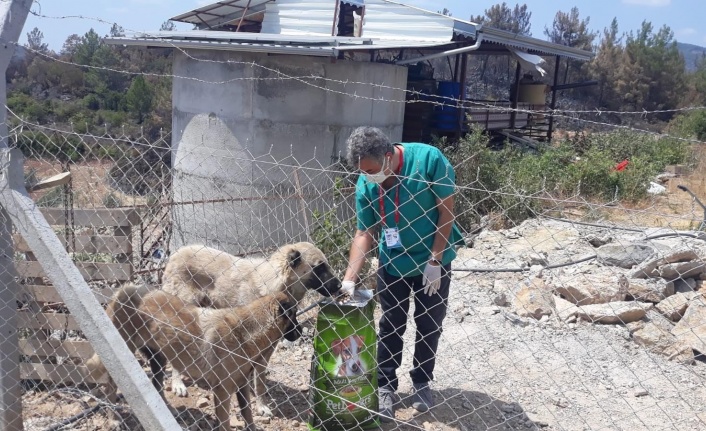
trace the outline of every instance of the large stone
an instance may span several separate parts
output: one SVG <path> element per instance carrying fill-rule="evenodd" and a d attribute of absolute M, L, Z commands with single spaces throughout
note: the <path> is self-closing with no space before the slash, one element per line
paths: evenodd
<path fill-rule="evenodd" d="M 665 256 L 656 256 L 645 261 L 632 270 L 628 275 L 629 278 L 643 278 L 658 277 L 657 268 L 666 264 L 691 261 L 699 258 L 698 254 L 694 251 L 690 249 L 681 249 L 673 252 Z"/>
<path fill-rule="evenodd" d="M 692 364 L 694 359 L 692 349 L 681 341 L 670 332 L 671 328 L 660 324 L 654 321 L 645 323 L 644 327 L 633 333 L 633 338 L 636 343 L 655 353 L 661 354 L 676 362 L 686 364 Z"/>
<path fill-rule="evenodd" d="M 531 317 L 539 320 L 543 316 L 552 314 L 554 307 L 554 297 L 546 287 L 543 281 L 539 278 L 535 278 L 522 284 L 518 291 L 516 292 L 512 302 L 513 310 L 516 314 L 522 317 Z"/>
<path fill-rule="evenodd" d="M 578 317 L 583 320 L 589 321 L 594 323 L 615 324 L 625 324 L 639 320 L 645 317 L 647 311 L 653 304 L 640 303 L 633 301 L 622 301 L 603 304 L 596 304 L 581 306 L 579 308 Z"/>
<path fill-rule="evenodd" d="M 642 346 L 650 348 L 650 350 L 662 350 L 676 341 L 676 337 L 670 332 L 672 329 L 666 330 L 653 322 L 648 322 L 643 327 L 643 328 L 633 333 L 633 338 L 636 343 Z"/>
<path fill-rule="evenodd" d="M 659 279 L 630 279 L 629 282 L 628 292 L 630 296 L 639 301 L 658 303 L 671 296 L 675 293 L 675 286 L 673 282 L 669 282 Z"/>
<path fill-rule="evenodd" d="M 685 293 L 677 293 L 662 301 L 656 305 L 656 309 L 666 318 L 672 321 L 677 322 L 683 317 L 685 312 L 689 305 L 689 302 L 698 294 L 694 292 L 689 292 Z"/>
<path fill-rule="evenodd" d="M 599 262 L 605 265 L 616 266 L 623 268 L 630 269 L 643 262 L 655 253 L 655 249 L 650 245 L 634 243 L 628 244 L 623 244 L 615 243 L 613 244 L 607 244 L 600 247 L 596 250 L 597 258 Z"/>
<path fill-rule="evenodd" d="M 698 278 L 701 274 L 706 273 L 706 263 L 699 261 L 691 261 L 693 262 L 672 263 L 661 266 L 658 270 L 659 276 L 667 280 L 672 281 L 678 279 Z"/>
<path fill-rule="evenodd" d="M 581 274 L 569 277 L 563 276 L 555 278 L 552 283 L 554 293 L 575 304 L 580 305 L 599 304 L 608 303 L 616 301 L 623 301 L 627 299 L 629 283 L 625 277 L 599 274 Z"/>
<path fill-rule="evenodd" d="M 695 297 L 690 303 L 683 317 L 673 329 L 672 334 L 680 341 L 702 354 L 706 354 L 706 300 L 700 295 Z"/>
<path fill-rule="evenodd" d="M 605 245 L 612 242 L 613 238 L 609 235 L 600 236 L 596 234 L 588 234 L 584 239 L 592 246 L 597 248 Z"/>
<path fill-rule="evenodd" d="M 578 306 L 558 296 L 554 296 L 554 309 L 557 316 L 564 322 L 571 323 L 576 320 L 579 310 Z"/>

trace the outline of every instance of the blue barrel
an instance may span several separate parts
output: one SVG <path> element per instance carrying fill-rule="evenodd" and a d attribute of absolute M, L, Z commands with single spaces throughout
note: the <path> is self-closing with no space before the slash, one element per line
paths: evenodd
<path fill-rule="evenodd" d="M 435 119 L 437 129 L 444 130 L 456 130 L 459 126 L 459 111 L 457 106 L 457 102 L 460 98 L 461 90 L 461 83 L 450 81 L 439 81 L 437 93 L 438 95 L 437 102 L 441 104 L 436 106 Z"/>

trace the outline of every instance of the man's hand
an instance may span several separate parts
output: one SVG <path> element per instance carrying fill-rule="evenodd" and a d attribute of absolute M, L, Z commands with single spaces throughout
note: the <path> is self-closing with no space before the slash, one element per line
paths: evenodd
<path fill-rule="evenodd" d="M 441 265 L 437 263 L 433 263 L 429 261 L 426 266 L 423 275 L 423 279 L 424 293 L 430 296 L 436 294 L 440 286 L 441 282 Z"/>
<path fill-rule="evenodd" d="M 350 296 L 352 296 L 354 292 L 355 288 L 355 282 L 353 281 L 348 280 L 344 280 L 341 287 L 340 292 L 341 292 Z"/>

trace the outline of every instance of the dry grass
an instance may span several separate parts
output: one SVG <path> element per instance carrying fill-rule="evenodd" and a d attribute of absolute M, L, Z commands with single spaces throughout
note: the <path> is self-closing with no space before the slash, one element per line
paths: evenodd
<path fill-rule="evenodd" d="M 122 206 L 144 205 L 147 198 L 136 196 L 131 196 L 111 187 L 107 181 L 108 173 L 115 163 L 105 160 L 85 162 L 78 164 L 72 164 L 70 168 L 72 173 L 72 184 L 74 192 L 74 208 L 103 208 L 106 196 L 111 194 L 118 199 Z M 31 159 L 26 159 L 25 164 L 25 173 L 33 172 L 38 179 L 44 179 L 65 171 L 61 163 L 56 161 Z M 48 189 L 30 194 L 36 202 L 49 191 Z"/>
<path fill-rule="evenodd" d="M 584 208 L 574 211 L 572 215 L 584 219 L 608 221 L 625 226 L 663 228 L 678 230 L 684 230 L 697 229 L 705 216 L 703 208 L 687 193 L 678 189 L 677 186 L 683 185 L 689 188 L 706 205 L 706 151 L 702 149 L 697 149 L 694 156 L 695 161 L 693 169 L 690 174 L 669 179 L 664 185 L 667 189 L 666 193 L 635 204 L 622 203 L 615 206 L 608 206 L 597 204 L 589 209 Z"/>

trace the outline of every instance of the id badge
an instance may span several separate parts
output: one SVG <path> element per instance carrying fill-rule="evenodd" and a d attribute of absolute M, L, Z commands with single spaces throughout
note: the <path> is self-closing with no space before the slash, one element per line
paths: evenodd
<path fill-rule="evenodd" d="M 400 241 L 398 228 L 388 228 L 384 230 L 385 241 L 387 248 L 391 249 L 394 248 L 398 248 L 402 246 Z"/>

